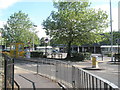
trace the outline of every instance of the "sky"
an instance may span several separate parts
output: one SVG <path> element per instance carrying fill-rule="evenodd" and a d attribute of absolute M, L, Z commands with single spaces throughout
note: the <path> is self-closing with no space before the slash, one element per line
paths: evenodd
<path fill-rule="evenodd" d="M 9 17 L 16 12 L 20 11 L 20 10 L 25 13 L 29 15 L 28 16 L 32 22 L 36 25 L 37 25 L 36 30 L 39 31 L 37 34 L 39 37 L 39 38 L 47 36 L 45 34 L 45 30 L 42 29 L 42 25 L 41 25 L 43 21 L 44 20 L 50 15 L 51 11 L 53 11 L 56 9 L 53 6 L 52 0 L 0 0 L 0 28 L 5 24 Z M 90 0 L 91 4 L 91 7 L 96 9 L 100 9 L 99 8 L 107 12 L 108 16 L 110 12 L 109 8 L 110 8 L 109 4 L 109 0 Z M 113 22 L 112 23 L 113 27 L 113 31 L 117 31 L 118 29 L 118 1 L 120 0 L 111 0 L 112 4 L 112 18 Z M 110 31 L 110 27 L 109 27 L 104 31 Z M 108 20 L 110 18 L 109 16 Z"/>

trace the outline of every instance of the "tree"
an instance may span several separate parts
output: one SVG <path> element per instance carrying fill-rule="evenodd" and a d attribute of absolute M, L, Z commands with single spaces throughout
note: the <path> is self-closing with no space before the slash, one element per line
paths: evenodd
<path fill-rule="evenodd" d="M 102 34 L 104 37 L 103 42 L 102 40 L 101 44 L 110 45 L 111 45 L 111 32 L 107 32 Z M 117 44 L 117 39 L 120 39 L 120 32 L 118 31 L 113 31 L 113 45 L 117 45 L 118 43 Z"/>
<path fill-rule="evenodd" d="M 34 32 L 35 28 L 34 30 L 34 26 L 33 24 L 30 20 L 27 14 L 26 14 L 21 11 L 17 12 L 19 13 L 15 13 L 10 16 L 7 21 L 7 23 L 8 24 L 4 25 L 3 31 L 2 29 L 3 37 L 8 40 L 7 41 L 8 44 L 13 43 L 21 42 L 27 44 L 29 40 L 32 44 L 33 39 L 32 41 L 33 35 L 36 37 L 34 37 L 35 39 L 35 44 L 38 44 L 39 42 L 38 36 L 36 36 L 36 34 Z"/>
<path fill-rule="evenodd" d="M 106 28 L 108 23 L 107 22 L 108 15 L 104 11 L 100 10 L 96 10 L 92 8 L 90 8 L 90 3 L 86 0 L 82 2 L 54 2 L 54 7 L 57 8 L 57 11 L 52 11 L 49 17 L 45 20 L 43 22 L 44 29 L 46 30 L 46 34 L 48 35 L 57 43 L 67 44 L 68 47 L 67 52 L 67 58 L 70 58 L 71 56 L 71 45 L 73 44 L 80 45 L 85 44 L 96 43 L 100 41 L 101 41 L 101 37 L 100 33 Z"/>

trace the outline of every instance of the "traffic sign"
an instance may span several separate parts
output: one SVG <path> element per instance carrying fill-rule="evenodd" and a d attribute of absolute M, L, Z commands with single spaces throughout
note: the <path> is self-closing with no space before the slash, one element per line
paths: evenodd
<path fill-rule="evenodd" d="M 48 43 L 49 39 L 46 37 L 44 41 L 46 42 L 44 43 Z"/>

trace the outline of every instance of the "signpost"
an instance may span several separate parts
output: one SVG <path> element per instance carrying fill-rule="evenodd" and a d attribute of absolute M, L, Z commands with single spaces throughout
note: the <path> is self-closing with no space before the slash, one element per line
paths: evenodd
<path fill-rule="evenodd" d="M 47 44 L 49 41 L 50 40 L 46 37 L 44 40 L 45 42 L 45 47 L 46 45 L 45 50 L 45 56 L 47 59 Z"/>

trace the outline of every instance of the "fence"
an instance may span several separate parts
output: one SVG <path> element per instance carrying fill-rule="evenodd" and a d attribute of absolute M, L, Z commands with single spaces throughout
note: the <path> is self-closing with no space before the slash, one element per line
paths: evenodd
<path fill-rule="evenodd" d="M 65 62 L 57 60 L 47 59 L 39 59 L 35 60 L 35 59 L 33 60 L 27 60 L 27 64 L 26 62 L 25 67 L 28 67 L 26 68 L 34 71 L 35 71 L 40 74 L 49 78 L 53 80 L 55 80 L 65 85 L 69 88 L 80 89 L 78 88 L 83 89 L 89 90 L 88 89 L 94 90 L 95 89 L 114 90 L 118 89 L 118 87 L 110 82 L 99 77 L 94 75 L 91 73 L 87 72 L 87 71 L 80 68 L 74 67 L 76 66 L 71 65 L 71 63 L 67 61 Z M 30 62 L 28 64 L 28 61 L 32 61 Z M 25 63 L 25 60 L 24 61 Z"/>
<path fill-rule="evenodd" d="M 6 89 L 13 90 L 14 88 L 14 59 L 12 59 L 12 58 L 8 56 L 3 54 L 4 60 L 4 70 L 3 79 L 4 83 L 3 86 L 4 90 L 8 90 Z"/>
<path fill-rule="evenodd" d="M 2 79 L 4 71 L 3 68 L 3 58 L 1 52 L 0 55 L 0 89 L 2 89 L 3 83 L 3 77 Z"/>
<path fill-rule="evenodd" d="M 67 53 L 53 53 L 49 54 L 48 52 L 47 57 L 47 58 L 51 58 L 54 59 L 52 58 L 56 59 L 54 58 L 59 59 L 64 59 L 67 55 Z"/>
<path fill-rule="evenodd" d="M 83 88 L 87 90 L 94 90 L 98 89 L 103 90 L 117 90 L 118 88 L 119 87 L 110 82 L 104 79 L 102 79 L 102 78 L 95 75 L 85 70 L 78 68 L 77 68 L 73 66 L 72 69 L 73 69 L 73 73 L 76 73 L 74 74 L 73 75 L 73 83 L 74 81 L 73 86 L 75 88 Z"/>

